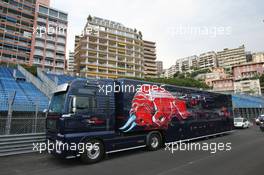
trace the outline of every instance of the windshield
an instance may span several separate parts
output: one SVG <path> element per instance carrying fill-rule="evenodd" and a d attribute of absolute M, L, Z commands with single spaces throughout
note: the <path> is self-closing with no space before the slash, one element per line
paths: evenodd
<path fill-rule="evenodd" d="M 57 92 L 59 93 L 55 93 L 52 98 L 51 101 L 49 111 L 52 112 L 57 113 L 61 113 L 63 112 L 65 100 L 66 92 Z"/>
<path fill-rule="evenodd" d="M 243 122 L 243 119 L 241 118 L 235 118 L 234 121 L 237 122 Z"/>

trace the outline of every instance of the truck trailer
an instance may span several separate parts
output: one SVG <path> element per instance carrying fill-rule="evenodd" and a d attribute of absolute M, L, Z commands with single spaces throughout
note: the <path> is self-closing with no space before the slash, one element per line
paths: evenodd
<path fill-rule="evenodd" d="M 167 143 L 184 140 L 188 140 L 220 134 L 227 133 L 233 130 L 233 122 L 232 103 L 231 96 L 223 94 L 199 90 L 195 89 L 128 79 L 77 79 L 73 81 L 59 86 L 54 92 L 47 113 L 46 126 L 47 142 L 52 143 L 54 149 L 50 152 L 56 156 L 69 158 L 72 157 L 80 157 L 83 162 L 88 163 L 94 163 L 103 159 L 106 154 L 133 149 L 146 147 L 149 150 L 157 150 Z M 86 145 L 86 149 L 80 150 L 80 144 Z"/>

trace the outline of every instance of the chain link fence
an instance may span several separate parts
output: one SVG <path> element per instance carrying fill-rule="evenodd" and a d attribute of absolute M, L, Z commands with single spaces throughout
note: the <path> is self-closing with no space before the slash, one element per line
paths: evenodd
<path fill-rule="evenodd" d="M 21 95 L 16 97 L 16 91 L 5 94 L 0 91 L 1 98 L 0 99 L 0 135 L 15 135 L 24 134 L 37 133 L 41 133 L 45 132 L 45 121 L 46 115 L 43 111 L 43 108 L 47 107 L 47 105 L 43 105 L 37 96 L 36 98 L 35 96 L 34 100 L 30 98 L 30 101 L 28 98 L 24 97 L 22 99 Z"/>
<path fill-rule="evenodd" d="M 7 135 L 20 134 L 37 133 L 41 133 L 45 132 L 45 122 L 46 116 L 45 118 L 45 113 L 41 112 L 42 113 L 28 112 L 13 112 L 11 117 L 8 117 L 8 112 L 0 112 L 0 135 Z"/>

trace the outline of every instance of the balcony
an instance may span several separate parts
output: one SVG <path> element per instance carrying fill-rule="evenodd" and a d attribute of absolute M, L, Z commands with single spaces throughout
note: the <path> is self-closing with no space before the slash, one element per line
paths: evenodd
<path fill-rule="evenodd" d="M 59 68 L 64 68 L 64 64 L 56 64 L 55 66 Z"/>
<path fill-rule="evenodd" d="M 35 50 L 34 55 L 42 56 L 43 58 L 44 52 L 41 50 Z"/>
<path fill-rule="evenodd" d="M 46 47 L 48 49 L 56 50 L 55 49 L 55 45 L 47 44 Z"/>
<path fill-rule="evenodd" d="M 67 41 L 63 38 L 58 37 L 60 38 L 57 39 L 57 42 L 65 44 L 66 42 Z"/>
<path fill-rule="evenodd" d="M 64 60 L 66 58 L 63 56 L 56 56 L 56 60 Z"/>
<path fill-rule="evenodd" d="M 54 58 L 54 53 L 50 52 L 46 52 L 46 57 Z"/>
<path fill-rule="evenodd" d="M 61 52 L 65 52 L 65 48 L 63 47 L 58 47 L 57 46 L 56 51 Z"/>
<path fill-rule="evenodd" d="M 44 47 L 44 43 L 42 42 L 36 42 L 35 45 L 37 47 L 39 47 L 43 48 Z"/>
<path fill-rule="evenodd" d="M 38 18 L 37 21 L 43 23 L 45 23 L 46 25 L 47 20 L 42 18 Z"/>
<path fill-rule="evenodd" d="M 134 77 L 136 75 L 133 73 L 126 73 L 126 76 L 129 76 Z"/>

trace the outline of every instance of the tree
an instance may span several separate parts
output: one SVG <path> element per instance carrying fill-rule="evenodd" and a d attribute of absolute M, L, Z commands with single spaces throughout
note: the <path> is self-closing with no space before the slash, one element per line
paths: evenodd
<path fill-rule="evenodd" d="M 87 19 L 88 21 L 92 21 L 92 18 L 90 14 Z"/>

